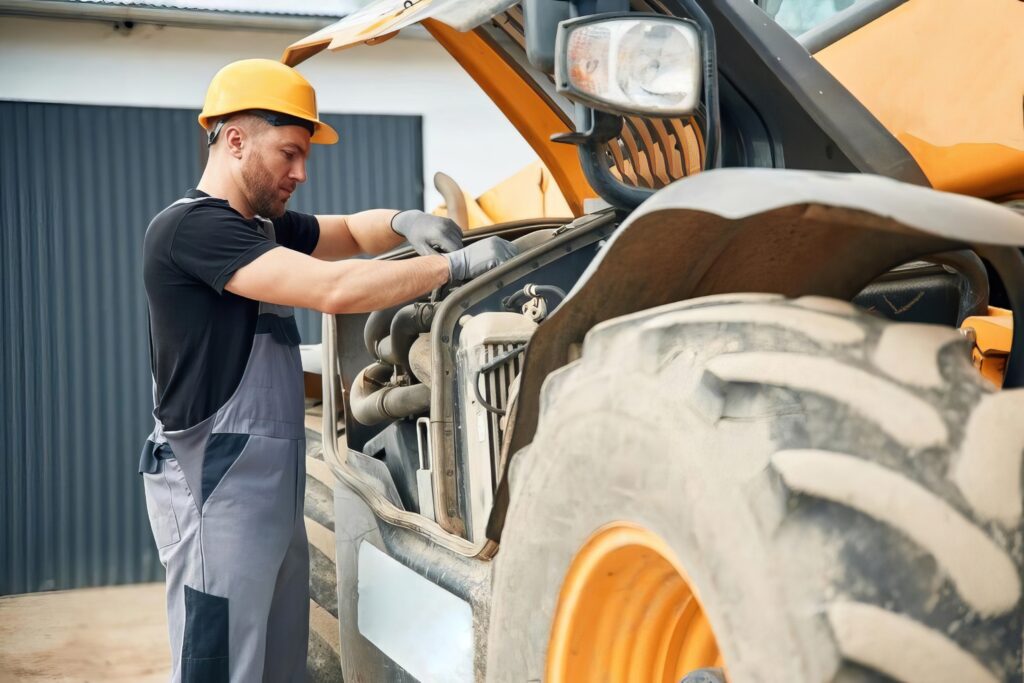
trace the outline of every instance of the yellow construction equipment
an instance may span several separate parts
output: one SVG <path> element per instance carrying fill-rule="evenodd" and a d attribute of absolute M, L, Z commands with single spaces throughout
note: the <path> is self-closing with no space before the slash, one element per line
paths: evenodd
<path fill-rule="evenodd" d="M 1024 197 L 1024 3 L 1014 0 L 708 0 L 401 2 L 384 0 L 290 46 L 282 60 L 292 66 L 320 51 L 379 42 L 417 21 L 454 57 L 535 150 L 539 162 L 475 198 L 441 175 L 444 210 L 476 237 L 501 234 L 519 244 L 520 256 L 475 280 L 390 311 L 333 317 L 324 325 L 324 451 L 335 480 L 337 593 L 342 667 L 350 680 L 703 682 L 746 681 L 1008 681 L 1022 678 L 1022 459 L 1024 452 L 1024 216 L 1015 200 Z M 422 402 L 385 419 L 352 417 L 392 389 L 421 385 Z"/>

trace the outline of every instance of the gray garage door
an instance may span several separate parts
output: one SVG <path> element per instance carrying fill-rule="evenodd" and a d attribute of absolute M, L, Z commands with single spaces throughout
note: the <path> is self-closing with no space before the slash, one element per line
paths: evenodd
<path fill-rule="evenodd" d="M 199 179 L 202 148 L 194 111 L 82 106 L 0 101 L 0 279 L 2 283 L 0 392 L 0 594 L 155 580 L 163 575 L 150 537 L 136 464 L 138 448 L 149 429 L 150 387 L 145 306 L 139 258 L 144 230 L 150 218 Z M 314 148 L 307 183 L 296 192 L 292 208 L 318 213 L 347 213 L 375 207 L 420 208 L 423 202 L 421 124 L 420 117 L 327 115 L 327 120 L 342 133 L 339 145 Z M 304 342 L 319 341 L 319 315 L 304 312 L 301 322 Z"/>

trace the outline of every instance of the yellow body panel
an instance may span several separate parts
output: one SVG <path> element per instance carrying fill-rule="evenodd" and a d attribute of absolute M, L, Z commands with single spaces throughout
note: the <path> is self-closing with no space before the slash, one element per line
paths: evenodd
<path fill-rule="evenodd" d="M 583 175 L 575 146 L 555 143 L 550 140 L 552 135 L 571 131 L 570 123 L 562 119 L 553 109 L 550 104 L 519 76 L 513 68 L 500 57 L 477 32 L 461 33 L 438 21 L 426 20 L 422 24 L 440 44 L 451 54 L 505 115 L 551 172 L 574 216 L 582 215 L 583 199 L 596 196 Z"/>
<path fill-rule="evenodd" d="M 936 189 L 984 197 L 998 197 L 1024 192 L 1024 3 L 1019 0 L 911 0 L 817 53 L 815 57 L 863 103 L 912 154 Z"/>
<path fill-rule="evenodd" d="M 568 217 L 572 215 L 572 211 L 559 189 L 550 171 L 538 160 L 491 188 L 475 199 L 463 192 L 466 204 L 469 230 L 488 226 L 497 223 L 537 218 Z M 438 215 L 447 215 L 447 207 L 443 204 L 433 211 Z"/>

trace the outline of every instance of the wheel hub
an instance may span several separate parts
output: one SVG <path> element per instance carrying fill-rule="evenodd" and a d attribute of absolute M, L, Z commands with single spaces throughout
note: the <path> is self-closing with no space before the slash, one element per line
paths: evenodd
<path fill-rule="evenodd" d="M 721 657 L 715 636 L 686 574 L 666 543 L 653 532 L 630 523 L 617 522 L 602 527 L 585 543 L 571 563 L 563 583 L 549 641 L 546 681 L 557 683 L 609 680 L 625 683 L 677 683 L 688 673 L 706 667 L 721 666 Z"/>

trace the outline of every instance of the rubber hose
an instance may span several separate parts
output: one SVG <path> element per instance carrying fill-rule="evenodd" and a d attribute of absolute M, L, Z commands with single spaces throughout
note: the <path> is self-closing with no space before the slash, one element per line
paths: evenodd
<path fill-rule="evenodd" d="M 389 332 L 392 320 L 396 314 L 405 304 L 401 304 L 393 307 L 372 312 L 368 318 L 364 330 L 364 343 L 370 356 L 374 358 L 378 358 L 378 354 L 377 347 L 379 343 Z"/>
<path fill-rule="evenodd" d="M 434 307 L 430 304 L 415 303 L 401 308 L 396 314 L 391 322 L 389 342 L 391 355 L 395 364 L 407 369 L 409 368 L 409 352 L 412 345 L 421 333 L 429 331 L 434 313 Z"/>
<path fill-rule="evenodd" d="M 377 357 L 383 362 L 394 366 L 399 364 L 395 355 L 392 343 L 392 337 L 389 335 L 380 340 L 377 345 Z"/>

